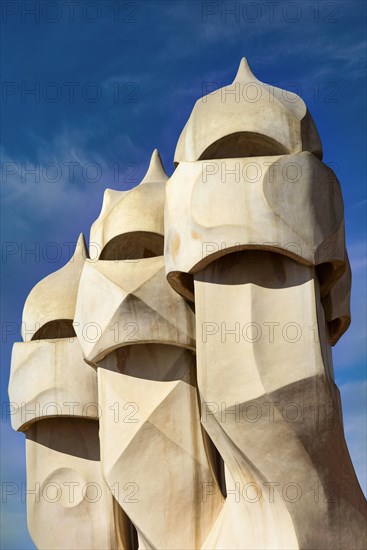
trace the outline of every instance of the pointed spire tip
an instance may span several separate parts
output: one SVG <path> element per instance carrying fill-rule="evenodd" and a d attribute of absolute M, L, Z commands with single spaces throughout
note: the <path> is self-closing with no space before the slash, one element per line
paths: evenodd
<path fill-rule="evenodd" d="M 242 57 L 241 61 L 240 61 L 236 76 L 233 82 L 235 82 L 247 80 L 251 80 L 255 79 L 248 62 L 246 58 L 247 57 Z"/>
<path fill-rule="evenodd" d="M 165 181 L 169 178 L 164 169 L 161 158 L 159 152 L 157 148 L 155 148 L 152 153 L 148 169 L 141 183 L 146 183 L 153 182 Z"/>
<path fill-rule="evenodd" d="M 88 257 L 88 250 L 83 232 L 82 231 L 79 235 L 71 260 L 73 260 L 73 261 L 78 258 L 84 258 Z"/>

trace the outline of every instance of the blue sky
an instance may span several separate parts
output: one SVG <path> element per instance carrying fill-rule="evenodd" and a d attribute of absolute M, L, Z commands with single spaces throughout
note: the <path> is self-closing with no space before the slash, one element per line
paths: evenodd
<path fill-rule="evenodd" d="M 105 187 L 128 190 L 143 177 L 153 148 L 159 148 L 167 173 L 173 172 L 173 155 L 177 139 L 197 98 L 201 96 L 207 83 L 216 83 L 218 87 L 232 82 L 241 58 L 246 55 L 255 75 L 261 80 L 299 93 L 306 102 L 318 128 L 323 144 L 325 162 L 333 167 L 340 181 L 344 197 L 347 241 L 353 273 L 352 326 L 333 351 L 335 376 L 342 395 L 346 435 L 354 465 L 361 482 L 365 487 L 366 381 L 365 359 L 366 301 L 366 130 L 365 126 L 366 6 L 363 1 L 309 2 L 203 2 L 197 1 L 77 2 L 72 9 L 61 2 L 29 2 L 2 3 L 2 163 L 2 242 L 2 343 L 1 394 L 3 406 L 6 401 L 11 347 L 21 337 L 17 331 L 26 295 L 39 279 L 65 264 L 71 255 L 67 243 L 74 242 L 82 231 L 88 239 L 90 225 L 98 215 Z M 9 549 L 34 548 L 27 531 L 25 505 L 19 493 L 8 497 L 2 507 L 3 536 L 1 548 Z M 25 482 L 24 436 L 13 433 L 3 408 L 2 421 L 2 482 Z M 28 13 L 34 5 L 40 12 Z"/>

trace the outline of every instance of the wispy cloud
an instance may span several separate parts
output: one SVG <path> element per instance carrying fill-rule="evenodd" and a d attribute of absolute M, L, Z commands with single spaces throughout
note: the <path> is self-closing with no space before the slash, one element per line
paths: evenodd
<path fill-rule="evenodd" d="M 118 163 L 111 158 L 103 156 L 91 148 L 91 142 L 95 134 L 89 129 L 78 130 L 74 128 L 64 128 L 62 132 L 54 137 L 49 143 L 33 135 L 33 141 L 36 146 L 36 153 L 32 158 L 10 156 L 6 150 L 2 150 L 3 175 L 2 194 L 4 210 L 12 214 L 7 217 L 6 233 L 13 236 L 20 230 L 34 227 L 35 220 L 43 225 L 43 231 L 47 232 L 47 225 L 54 225 L 56 220 L 65 225 L 66 217 L 75 227 L 81 218 L 88 218 L 88 212 L 102 201 L 103 192 L 106 187 L 121 189 L 128 189 L 137 184 L 143 175 L 140 165 L 132 163 L 128 159 L 140 157 L 145 163 L 147 155 L 136 146 L 127 133 L 121 133 L 119 140 L 122 153 Z M 130 171 L 125 168 L 130 164 Z"/>

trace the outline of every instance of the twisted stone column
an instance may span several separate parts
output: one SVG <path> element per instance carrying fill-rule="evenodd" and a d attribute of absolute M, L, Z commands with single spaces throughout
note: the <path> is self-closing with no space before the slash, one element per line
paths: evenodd
<path fill-rule="evenodd" d="M 179 294 L 195 304 L 198 384 L 201 400 L 203 425 L 224 460 L 227 496 L 223 509 L 203 548 L 363 548 L 365 544 L 365 501 L 353 469 L 344 438 L 339 393 L 334 381 L 330 344 L 335 344 L 349 325 L 350 269 L 344 241 L 343 204 L 339 184 L 333 172 L 321 162 L 322 148 L 314 123 L 302 100 L 294 95 L 288 104 L 281 90 L 273 89 L 257 80 L 244 60 L 232 86 L 216 91 L 198 101 L 180 137 L 175 154 L 177 169 L 167 184 L 165 215 L 165 256 L 168 281 Z M 247 100 L 249 86 L 259 93 L 257 102 Z"/>
<path fill-rule="evenodd" d="M 199 549 L 207 536 L 222 506 L 220 491 L 207 503 L 202 498 L 203 487 L 207 485 L 218 487 L 211 454 L 211 443 L 201 427 L 196 375 L 194 314 L 185 301 L 170 288 L 165 277 L 163 250 L 163 219 L 166 175 L 155 151 L 148 171 L 140 185 L 130 191 L 114 195 L 113 202 L 105 203 L 100 216 L 92 228 L 91 240 L 101 249 L 99 260 L 86 262 L 81 276 L 76 312 L 77 330 L 86 360 L 97 368 L 99 404 L 101 408 L 101 461 L 103 476 L 109 486 L 115 488 L 117 500 L 137 529 L 139 548 Z M 99 330 L 98 338 L 90 342 L 83 339 L 81 329 L 91 318 Z M 140 213 L 149 204 L 149 217 L 141 218 Z M 108 236 L 104 242 L 99 241 L 101 235 Z"/>
<path fill-rule="evenodd" d="M 72 325 L 79 279 L 87 253 L 82 235 L 78 241 L 75 254 L 64 268 L 52 274 L 42 281 L 33 289 L 26 302 L 23 314 L 23 336 L 32 337 L 30 341 L 15 344 L 13 349 L 9 393 L 10 399 L 15 410 L 12 419 L 13 428 L 26 434 L 27 485 L 27 514 L 29 530 L 35 545 L 41 549 L 102 549 L 131 548 L 129 523 L 102 477 L 100 465 L 99 416 L 96 373 L 84 362 L 81 350 Z"/>

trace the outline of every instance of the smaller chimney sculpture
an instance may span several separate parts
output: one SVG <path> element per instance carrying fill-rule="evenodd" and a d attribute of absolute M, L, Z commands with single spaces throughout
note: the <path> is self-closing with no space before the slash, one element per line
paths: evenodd
<path fill-rule="evenodd" d="M 322 146 L 313 120 L 300 96 L 257 81 L 244 58 L 233 83 L 198 100 L 177 143 L 174 174 L 168 179 L 155 149 L 146 175 L 139 185 L 128 191 L 106 190 L 100 215 L 91 227 L 90 246 L 99 253 L 91 260 L 82 235 L 68 264 L 36 285 L 28 297 L 23 312 L 24 342 L 14 344 L 9 391 L 14 408 L 12 426 L 26 435 L 28 526 L 36 547 L 43 549 L 154 549 L 363 550 L 366 546 L 366 503 L 354 471 L 344 436 L 339 391 L 334 381 L 331 348 L 349 327 L 351 274 L 345 245 L 343 203 L 339 183 L 333 171 L 322 162 Z"/>

